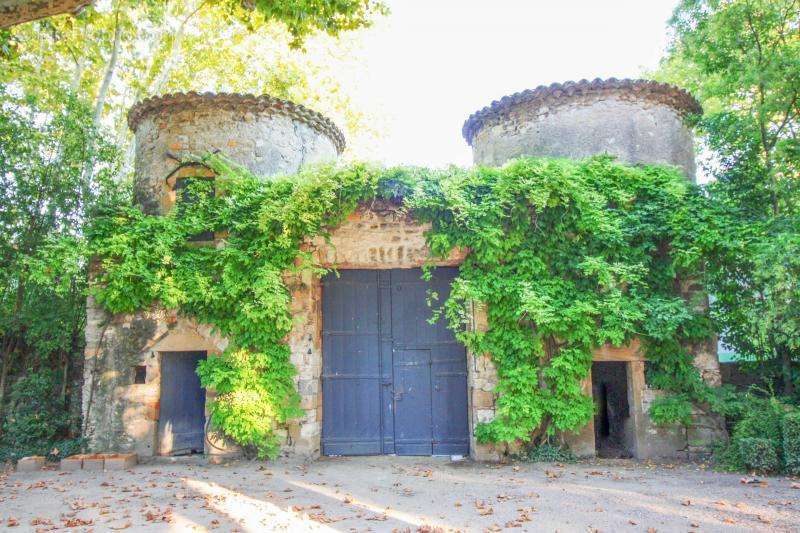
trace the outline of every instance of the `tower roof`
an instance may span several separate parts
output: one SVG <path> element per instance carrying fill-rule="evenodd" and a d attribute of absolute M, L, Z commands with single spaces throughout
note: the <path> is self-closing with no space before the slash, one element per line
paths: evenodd
<path fill-rule="evenodd" d="M 177 108 L 182 109 L 203 106 L 212 106 L 217 109 L 240 110 L 256 113 L 277 113 L 302 122 L 331 139 L 338 153 L 342 152 L 346 145 L 344 135 L 334 122 L 323 115 L 298 104 L 266 95 L 257 95 L 232 93 L 188 92 L 162 95 L 150 97 L 136 104 L 129 110 L 127 118 L 129 127 L 135 131 L 139 123 L 144 117 L 168 110 L 173 111 Z"/>
<path fill-rule="evenodd" d="M 631 93 L 641 98 L 671 106 L 682 115 L 697 114 L 702 113 L 702 108 L 696 99 L 686 91 L 676 86 L 651 80 L 637 79 L 622 79 L 610 78 L 605 80 L 598 78 L 591 81 L 584 79 L 576 82 L 572 81 L 540 86 L 503 97 L 471 115 L 465 122 L 462 129 L 462 135 L 470 146 L 475 135 L 489 120 L 501 116 L 516 105 L 530 103 L 535 104 L 550 99 L 567 98 L 597 92 L 624 92 Z"/>

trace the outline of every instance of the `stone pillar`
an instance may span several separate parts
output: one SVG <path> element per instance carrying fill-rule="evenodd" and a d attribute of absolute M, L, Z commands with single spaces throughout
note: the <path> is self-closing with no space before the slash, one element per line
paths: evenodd
<path fill-rule="evenodd" d="M 470 451 L 473 459 L 483 461 L 499 461 L 500 453 L 496 447 L 490 444 L 479 444 L 475 437 L 475 427 L 479 424 L 489 422 L 494 419 L 496 412 L 496 394 L 495 389 L 498 380 L 496 367 L 492 361 L 490 354 L 478 354 L 469 352 L 468 357 L 468 378 L 470 423 Z M 477 331 L 486 331 L 488 324 L 485 305 L 475 301 L 472 306 L 473 329 Z"/>

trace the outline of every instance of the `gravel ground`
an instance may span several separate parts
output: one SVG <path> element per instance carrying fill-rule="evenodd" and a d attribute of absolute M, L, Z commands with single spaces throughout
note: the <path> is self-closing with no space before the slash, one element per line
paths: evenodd
<path fill-rule="evenodd" d="M 214 467 L 198 460 L 140 465 L 127 472 L 58 472 L 10 473 L 0 477 L 0 528 L 12 531 L 102 531 L 137 530 L 160 531 L 208 530 L 229 531 L 501 531 L 605 531 L 609 532 L 724 531 L 800 531 L 800 481 L 784 477 L 764 478 L 761 483 L 742 483 L 742 476 L 710 472 L 697 465 L 655 464 L 602 460 L 572 464 L 525 464 L 493 465 L 465 462 L 453 463 L 444 458 L 381 457 L 328 458 L 307 464 L 284 461 L 265 463 L 238 461 Z"/>

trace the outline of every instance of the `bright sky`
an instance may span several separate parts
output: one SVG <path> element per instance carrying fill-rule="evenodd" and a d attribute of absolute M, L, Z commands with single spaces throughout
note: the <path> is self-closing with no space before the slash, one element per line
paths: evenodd
<path fill-rule="evenodd" d="M 385 135 L 372 152 L 384 162 L 438 166 L 450 164 L 471 165 L 471 153 L 460 133 L 462 124 L 471 113 L 506 95 L 542 84 L 599 77 L 640 77 L 643 71 L 655 69 L 666 45 L 666 23 L 678 0 L 567 0 L 545 1 L 522 0 L 387 0 L 393 13 L 366 33 L 363 68 L 354 97 L 356 102 L 360 99 L 385 120 Z"/>

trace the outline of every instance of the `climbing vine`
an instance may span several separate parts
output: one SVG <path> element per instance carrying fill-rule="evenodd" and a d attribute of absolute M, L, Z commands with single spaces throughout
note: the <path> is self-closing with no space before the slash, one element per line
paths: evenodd
<path fill-rule="evenodd" d="M 301 246 L 307 239 L 329 233 L 362 203 L 378 199 L 393 202 L 420 221 L 432 223 L 425 237 L 434 256 L 445 256 L 457 245 L 470 251 L 441 310 L 458 336 L 473 352 L 490 354 L 499 376 L 496 419 L 475 429 L 480 442 L 540 442 L 557 430 L 576 429 L 591 420 L 593 400 L 582 391 L 581 382 L 589 373 L 593 350 L 605 344 L 623 345 L 636 336 L 642 340 L 651 364 L 649 380 L 676 393 L 663 409 L 664 420 L 683 418 L 689 401 L 703 393 L 702 383 L 684 346 L 709 334 L 705 318 L 680 296 L 678 283 L 695 265 L 696 207 L 703 198 L 676 169 L 656 166 L 627 167 L 606 156 L 579 161 L 536 158 L 517 159 L 500 168 L 428 170 L 417 168 L 380 168 L 363 164 L 313 167 L 293 176 L 259 178 L 216 155 L 201 160 L 216 172 L 215 182 L 195 180 L 188 186 L 190 200 L 164 216 L 145 215 L 134 206 L 107 212 L 91 230 L 92 249 L 100 261 L 95 287 L 96 300 L 113 313 L 130 313 L 158 304 L 214 326 L 231 343 L 224 353 L 201 363 L 198 370 L 203 385 L 218 392 L 211 406 L 212 423 L 227 436 L 262 456 L 273 456 L 279 448 L 275 428 L 301 413 L 287 339 L 292 326 L 286 275 L 307 271 L 319 276 L 325 272 Z M 480 332 L 470 328 L 472 302 L 485 306 L 489 326 Z M 197 245 L 189 237 L 211 230 L 220 238 L 215 246 Z"/>

